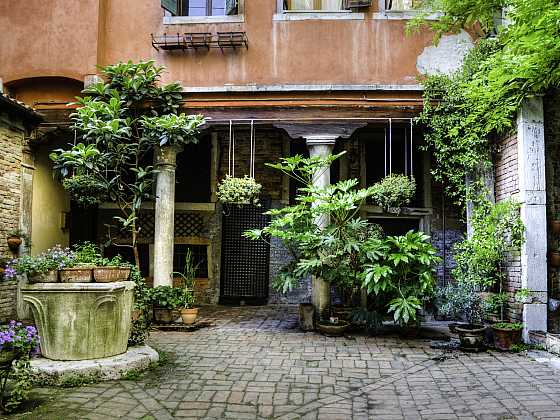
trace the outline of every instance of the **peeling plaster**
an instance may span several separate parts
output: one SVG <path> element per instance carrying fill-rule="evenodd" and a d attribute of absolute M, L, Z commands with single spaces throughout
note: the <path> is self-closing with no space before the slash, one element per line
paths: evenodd
<path fill-rule="evenodd" d="M 437 45 L 434 45 L 424 48 L 423 52 L 418 57 L 416 66 L 419 73 L 429 75 L 440 74 L 444 74 L 448 75 L 456 71 L 462 66 L 465 56 L 474 45 L 472 40 L 468 33 L 462 30 L 459 34 L 443 36 Z"/>

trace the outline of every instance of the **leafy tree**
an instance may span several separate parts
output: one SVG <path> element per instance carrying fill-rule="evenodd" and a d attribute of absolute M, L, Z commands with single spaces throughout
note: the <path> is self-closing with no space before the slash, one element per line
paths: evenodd
<path fill-rule="evenodd" d="M 142 203 L 153 198 L 152 187 L 155 170 L 151 164 L 154 149 L 158 146 L 179 146 L 197 141 L 198 128 L 204 123 L 203 116 L 177 114 L 181 98 L 181 87 L 176 83 L 160 85 L 159 80 L 164 68 L 156 66 L 152 60 L 138 63 L 129 62 L 106 66 L 100 70 L 106 80 L 86 88 L 83 92 L 86 96 L 78 99 L 76 112 L 72 114 L 73 127 L 79 135 L 79 142 L 66 149 L 55 150 L 51 155 L 55 171 L 68 180 L 63 184 L 78 192 L 78 198 L 81 202 L 89 204 L 107 200 L 115 202 L 121 214 L 115 218 L 121 228 L 129 232 L 136 263 L 139 267 L 137 243 L 139 231 L 137 223 Z"/>

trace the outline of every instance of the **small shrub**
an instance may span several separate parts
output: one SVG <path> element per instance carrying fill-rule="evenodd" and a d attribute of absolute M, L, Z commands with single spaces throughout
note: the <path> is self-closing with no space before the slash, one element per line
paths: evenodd
<path fill-rule="evenodd" d="M 416 184 L 414 178 L 399 174 L 391 174 L 379 182 L 373 185 L 372 190 L 373 191 L 372 200 L 375 204 L 386 210 L 393 208 L 400 208 L 410 204 L 416 191 Z"/>
<path fill-rule="evenodd" d="M 249 204 L 258 205 L 258 199 L 262 186 L 252 178 L 246 175 L 242 178 L 233 177 L 226 174 L 226 178 L 222 180 L 218 186 L 217 196 L 220 201 L 225 204 L 231 204 L 242 205 Z"/>
<path fill-rule="evenodd" d="M 106 187 L 97 181 L 96 178 L 89 175 L 76 175 L 63 179 L 63 186 L 66 191 L 68 191 L 72 199 L 77 203 L 83 207 L 92 207 L 100 204 L 107 200 L 108 196 Z"/>
<path fill-rule="evenodd" d="M 520 323 L 498 322 L 500 323 L 493 324 L 493 327 L 500 329 L 513 330 L 519 330 L 523 329 L 523 325 L 524 324 Z"/>

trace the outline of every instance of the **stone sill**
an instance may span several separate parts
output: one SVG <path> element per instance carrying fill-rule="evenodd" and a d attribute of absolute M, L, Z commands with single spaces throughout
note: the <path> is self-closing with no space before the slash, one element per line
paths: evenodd
<path fill-rule="evenodd" d="M 386 11 L 373 13 L 372 19 L 377 20 L 410 20 L 418 16 L 418 11 L 414 10 L 410 10 L 400 11 L 394 10 L 392 11 Z M 438 20 L 442 15 L 438 13 L 426 17 L 425 20 Z"/>
<path fill-rule="evenodd" d="M 244 23 L 245 21 L 244 15 L 230 15 L 226 16 L 170 16 L 172 17 L 167 16 L 163 18 L 163 25 L 173 25 L 196 24 L 203 24 L 240 23 Z"/>
<path fill-rule="evenodd" d="M 282 13 L 273 14 L 273 21 L 291 21 L 314 20 L 364 20 L 366 14 L 347 11 L 331 12 L 300 11 L 286 11 Z"/>

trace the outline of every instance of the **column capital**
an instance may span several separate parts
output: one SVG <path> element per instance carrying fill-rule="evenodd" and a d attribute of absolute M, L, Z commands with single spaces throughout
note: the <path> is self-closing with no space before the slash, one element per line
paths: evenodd
<path fill-rule="evenodd" d="M 329 146 L 334 146 L 337 139 L 341 136 L 337 135 L 321 134 L 313 135 L 304 136 L 307 146 L 320 146 L 324 145 Z"/>
<path fill-rule="evenodd" d="M 176 158 L 177 154 L 183 150 L 182 146 L 174 145 L 166 145 L 162 146 L 156 146 L 154 150 L 155 156 L 155 166 L 167 166 L 176 167 Z"/>

